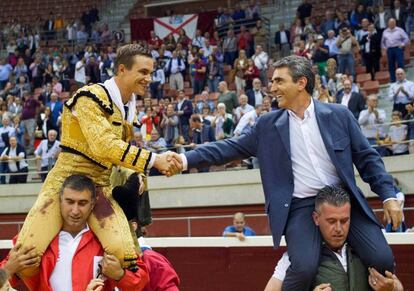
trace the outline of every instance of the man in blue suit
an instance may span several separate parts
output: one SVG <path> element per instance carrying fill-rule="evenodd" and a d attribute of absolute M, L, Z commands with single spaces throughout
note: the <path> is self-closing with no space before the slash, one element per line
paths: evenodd
<path fill-rule="evenodd" d="M 355 165 L 363 180 L 370 184 L 372 190 L 379 195 L 383 203 L 385 219 L 396 228 L 401 224 L 402 211 L 396 199 L 391 176 L 386 172 L 382 160 L 363 135 L 354 116 L 346 107 L 338 104 L 325 104 L 311 99 L 314 86 L 314 77 L 309 60 L 296 56 L 290 56 L 280 60 L 274 64 L 276 68 L 272 78 L 272 93 L 276 95 L 280 109 L 263 115 L 252 129 L 238 137 L 201 146 L 180 156 L 169 155 L 170 162 L 181 160 L 183 168 L 204 167 L 214 164 L 223 164 L 233 160 L 255 156 L 259 159 L 260 169 L 265 198 L 265 204 L 275 247 L 279 246 L 281 235 L 285 235 L 291 264 L 283 285 L 283 290 L 294 291 L 309 290 L 317 270 L 321 247 L 321 238 L 318 229 L 312 221 L 312 214 L 316 193 L 327 185 L 343 185 L 351 195 L 352 211 L 352 224 L 349 231 L 348 242 L 366 266 L 373 267 L 384 274 L 386 270 L 394 272 L 394 258 L 381 230 L 381 226 L 356 183 L 353 166 Z"/>
<path fill-rule="evenodd" d="M 54 127 L 57 128 L 57 123 L 58 119 L 62 112 L 63 106 L 62 102 L 58 100 L 58 96 L 57 93 L 53 92 L 50 96 L 50 102 L 49 102 L 45 105 L 48 107 L 50 107 L 51 111 L 52 120 L 53 124 Z"/>

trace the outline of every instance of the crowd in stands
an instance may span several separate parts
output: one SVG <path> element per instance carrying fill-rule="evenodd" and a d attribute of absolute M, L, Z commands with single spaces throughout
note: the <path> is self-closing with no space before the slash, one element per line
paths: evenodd
<path fill-rule="evenodd" d="M 277 109 L 277 98 L 268 91 L 272 71 L 272 59 L 266 41 L 269 33 L 262 23 L 260 6 L 253 0 L 245 7 L 237 5 L 232 9 L 219 8 L 213 31 L 198 31 L 192 40 L 182 28 L 177 39 L 171 35 L 162 40 L 152 30 L 149 39 L 139 41 L 150 49 L 155 64 L 149 91 L 137 101 L 138 119 L 142 126 L 136 133 L 132 143 L 159 152 L 170 149 L 182 152 L 198 145 L 239 135 L 253 124 L 261 114 Z M 313 60 L 316 83 L 313 97 L 319 101 L 343 104 L 351 110 L 367 137 L 382 155 L 413 153 L 414 143 L 406 141 L 414 137 L 413 119 L 414 83 L 406 79 L 402 49 L 408 46 L 410 33 L 413 29 L 413 7 L 410 1 L 405 7 L 395 0 L 390 11 L 381 6 L 368 6 L 358 5 L 348 10 L 327 11 L 323 20 L 313 17 L 312 6 L 305 0 L 297 9 L 297 18 L 289 30 L 281 23 L 274 39 L 278 57 L 296 54 Z M 119 40 L 114 38 L 106 25 L 100 29 L 98 10 L 91 7 L 77 20 L 66 21 L 61 14 L 55 17 L 51 11 L 48 21 L 39 21 L 29 26 L 20 24 L 14 19 L 0 30 L 8 54 L 0 62 L 0 116 L 2 123 L 0 134 L 1 173 L 17 173 L 28 171 L 24 159 L 35 153 L 43 180 L 59 154 L 60 117 L 64 101 L 78 88 L 89 83 L 103 82 L 114 75 L 114 61 Z M 366 94 L 356 81 L 356 65 L 363 64 L 373 80 L 380 69 L 381 54 L 388 59 L 391 86 L 387 98 L 394 104 L 392 116 L 387 116 L 383 110 L 376 108 L 378 95 Z M 10 137 L 17 137 L 16 149 L 11 148 Z M 220 27 L 228 27 L 228 31 L 221 37 L 218 31 Z M 243 21 L 255 23 L 250 29 L 243 25 Z M 23 178 L 11 179 L 12 182 L 25 182 L 27 178 Z M 65 40 L 60 45 L 52 40 Z M 0 183 L 7 182 L 3 174 Z"/>

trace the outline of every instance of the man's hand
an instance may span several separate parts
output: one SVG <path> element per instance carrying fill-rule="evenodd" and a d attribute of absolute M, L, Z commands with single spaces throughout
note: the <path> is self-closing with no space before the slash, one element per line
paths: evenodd
<path fill-rule="evenodd" d="M 388 224 L 392 222 L 392 228 L 393 230 L 397 230 L 400 226 L 402 222 L 402 210 L 397 200 L 389 200 L 384 203 L 383 207 L 384 211 L 384 221 Z"/>
<path fill-rule="evenodd" d="M 239 241 L 244 241 L 245 239 L 245 235 L 242 233 L 237 233 L 236 236 L 237 237 Z"/>
<path fill-rule="evenodd" d="M 35 246 L 29 247 L 24 247 L 23 248 L 21 244 L 17 244 L 17 245 L 13 247 L 9 254 L 9 258 L 4 268 L 10 277 L 18 273 L 27 268 L 38 268 L 40 264 L 41 260 L 41 256 L 37 254 Z"/>
<path fill-rule="evenodd" d="M 125 272 L 122 267 L 120 262 L 117 257 L 105 253 L 104 257 L 102 261 L 102 273 L 107 277 L 117 281 L 121 280 L 125 273 Z"/>
<path fill-rule="evenodd" d="M 163 174 L 169 177 L 182 171 L 183 167 L 180 155 L 176 153 L 168 151 L 167 153 L 157 155 L 153 166 L 157 169 Z"/>
<path fill-rule="evenodd" d="M 368 283 L 369 281 L 370 286 L 376 291 L 396 291 L 400 289 L 395 289 L 395 287 L 399 287 L 396 284 L 396 280 L 394 280 L 394 275 L 390 272 L 386 271 L 386 277 L 385 277 L 374 269 L 375 268 L 369 268 L 369 274 L 370 272 Z"/>
<path fill-rule="evenodd" d="M 325 284 L 321 284 L 317 286 L 312 290 L 314 291 L 332 291 L 332 288 L 330 287 L 330 283 L 323 283 Z"/>
<path fill-rule="evenodd" d="M 92 279 L 88 285 L 86 290 L 84 291 L 101 291 L 103 289 L 104 285 L 104 281 L 101 279 Z"/>

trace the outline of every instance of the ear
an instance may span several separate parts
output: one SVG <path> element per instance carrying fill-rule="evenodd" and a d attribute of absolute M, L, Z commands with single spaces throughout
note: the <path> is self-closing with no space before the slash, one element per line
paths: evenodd
<path fill-rule="evenodd" d="M 118 67 L 118 68 L 117 72 L 121 74 L 125 72 L 126 68 L 124 64 L 120 64 Z"/>
<path fill-rule="evenodd" d="M 319 226 L 319 215 L 315 210 L 312 214 L 312 217 L 314 222 L 316 226 Z"/>
<path fill-rule="evenodd" d="M 308 80 L 304 77 L 300 77 L 297 82 L 297 83 L 299 86 L 299 91 L 304 91 L 308 82 Z"/>

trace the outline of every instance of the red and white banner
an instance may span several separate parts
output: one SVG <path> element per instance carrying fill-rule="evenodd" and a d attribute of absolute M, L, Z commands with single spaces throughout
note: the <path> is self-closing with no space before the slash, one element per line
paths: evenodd
<path fill-rule="evenodd" d="M 176 41 L 178 39 L 180 30 L 183 29 L 185 30 L 187 36 L 191 39 L 195 38 L 196 28 L 197 30 L 198 14 L 190 14 L 186 15 L 176 15 L 168 17 L 156 18 L 154 20 L 154 32 L 159 38 L 163 39 L 172 33 Z"/>

